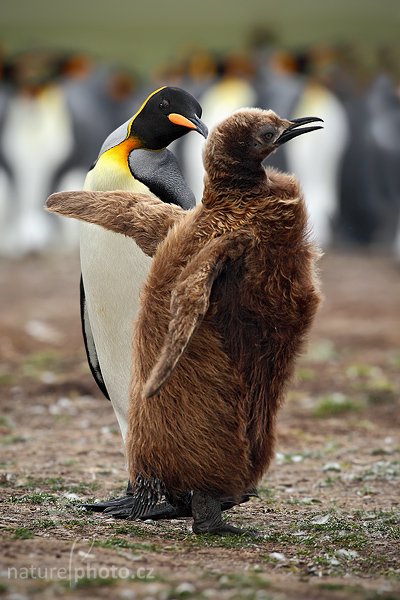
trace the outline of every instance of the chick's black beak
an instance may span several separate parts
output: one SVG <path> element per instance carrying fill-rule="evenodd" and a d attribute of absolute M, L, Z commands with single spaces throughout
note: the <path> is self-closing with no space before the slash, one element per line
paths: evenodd
<path fill-rule="evenodd" d="M 316 117 L 303 117 L 305 118 L 292 119 L 291 124 L 281 135 L 276 141 L 276 145 L 280 145 L 302 134 L 317 130 L 322 128 L 322 126 L 302 127 L 301 126 L 309 123 L 318 122 L 323 122 L 323 119 Z"/>
<path fill-rule="evenodd" d="M 189 118 L 177 113 L 170 113 L 167 118 L 173 123 L 187 128 L 192 129 L 198 132 L 206 138 L 207 138 L 208 134 L 208 129 L 198 116 L 195 114 L 189 117 Z"/>

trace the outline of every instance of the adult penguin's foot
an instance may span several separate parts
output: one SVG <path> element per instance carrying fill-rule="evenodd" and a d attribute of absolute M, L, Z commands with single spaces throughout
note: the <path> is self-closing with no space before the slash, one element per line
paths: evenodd
<path fill-rule="evenodd" d="M 129 519 L 136 502 L 133 496 L 133 490 L 131 482 L 129 480 L 125 496 L 119 498 L 111 499 L 107 501 L 80 505 L 89 511 L 96 512 L 103 512 L 112 517 L 118 519 Z M 142 520 L 149 519 L 155 520 L 183 518 L 192 516 L 191 497 L 191 493 L 180 496 L 179 501 L 173 505 L 168 502 L 160 502 L 150 511 L 138 518 Z M 251 490 L 243 494 L 239 501 L 232 498 L 225 498 L 221 500 L 221 510 L 226 511 L 239 504 L 245 503 L 252 497 L 258 497 L 257 490 Z"/>
<path fill-rule="evenodd" d="M 187 517 L 191 517 L 191 493 L 181 495 L 173 504 L 167 501 L 159 501 L 156 505 L 145 512 L 134 517 L 131 515 L 135 514 L 135 505 L 138 501 L 133 497 L 130 506 L 125 506 L 120 508 L 108 509 L 104 512 L 114 518 L 125 519 L 129 519 L 136 518 L 141 520 L 145 520 L 149 519 L 153 520 L 172 519 Z"/>
<path fill-rule="evenodd" d="M 186 493 L 175 499 L 170 502 L 166 501 L 160 502 L 151 510 L 147 512 L 138 518 L 142 520 L 150 519 L 154 520 L 171 519 L 178 519 L 192 516 L 192 508 L 191 503 L 192 497 L 192 493 Z M 129 500 L 107 508 L 103 511 L 108 515 L 118 519 L 132 519 L 131 514 L 135 504 L 135 500 L 131 495 Z M 246 502 L 252 497 L 257 496 L 256 490 L 252 490 L 247 493 L 243 494 L 239 501 L 232 498 L 224 498 L 221 502 L 221 511 L 228 510 L 235 506 Z"/>
<path fill-rule="evenodd" d="M 133 500 L 133 491 L 131 482 L 129 481 L 127 486 L 126 495 L 118 498 L 111 499 L 107 501 L 85 504 L 79 505 L 89 511 L 96 512 L 104 512 L 108 510 L 112 511 L 117 510 L 129 509 L 129 513 Z"/>

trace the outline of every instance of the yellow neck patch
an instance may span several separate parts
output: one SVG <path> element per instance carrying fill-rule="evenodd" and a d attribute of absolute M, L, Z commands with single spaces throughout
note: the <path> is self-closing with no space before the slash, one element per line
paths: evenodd
<path fill-rule="evenodd" d="M 134 137 L 128 137 L 119 144 L 111 148 L 104 153 L 100 158 L 104 158 L 108 161 L 114 161 L 120 163 L 124 163 L 128 166 L 127 160 L 130 153 L 133 150 L 141 147 L 141 143 L 139 139 Z"/>
<path fill-rule="evenodd" d="M 104 152 L 100 159 L 108 163 L 112 161 L 120 168 L 129 170 L 128 163 L 128 156 L 132 150 L 142 147 L 139 138 L 131 136 L 132 128 L 134 122 L 137 117 L 142 111 L 148 102 L 153 96 L 166 87 L 164 86 L 159 88 L 150 94 L 130 121 L 128 125 L 126 138 L 119 144 Z"/>
<path fill-rule="evenodd" d="M 92 170 L 88 181 L 89 189 L 98 189 L 102 190 L 113 189 L 131 189 L 134 179 L 129 168 L 128 159 L 130 153 L 134 150 L 142 147 L 142 143 L 139 138 L 131 135 L 133 122 L 141 112 L 151 98 L 157 93 L 167 86 L 163 86 L 150 94 L 132 118 L 128 125 L 126 138 L 117 145 L 110 148 L 100 156 L 95 166 Z"/>

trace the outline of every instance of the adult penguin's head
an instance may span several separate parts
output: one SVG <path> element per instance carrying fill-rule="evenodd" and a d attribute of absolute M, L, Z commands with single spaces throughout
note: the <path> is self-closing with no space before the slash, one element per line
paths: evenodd
<path fill-rule="evenodd" d="M 142 148 L 157 150 L 167 147 L 170 143 L 186 134 L 191 130 L 197 131 L 206 138 L 208 133 L 207 128 L 200 119 L 202 112 L 201 106 L 193 96 L 180 88 L 170 87 L 163 87 L 151 93 L 131 120 L 128 126 L 128 135 L 138 139 Z"/>

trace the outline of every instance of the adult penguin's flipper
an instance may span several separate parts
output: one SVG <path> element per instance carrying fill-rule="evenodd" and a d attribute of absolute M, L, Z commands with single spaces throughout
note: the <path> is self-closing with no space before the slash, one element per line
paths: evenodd
<path fill-rule="evenodd" d="M 89 366 L 92 374 L 98 386 L 106 398 L 110 401 L 110 398 L 102 374 L 94 341 L 87 308 L 84 285 L 82 275 L 80 281 L 80 306 L 82 331 L 86 353 Z"/>
<path fill-rule="evenodd" d="M 157 362 L 153 368 L 143 390 L 143 397 L 148 398 L 157 394 L 170 376 L 189 343 L 194 332 L 202 320 L 208 309 L 211 291 L 214 282 L 218 277 L 225 266 L 228 260 L 236 260 L 243 254 L 247 245 L 251 242 L 251 238 L 240 233 L 230 233 L 213 239 L 204 246 L 182 271 L 171 294 L 171 319 L 166 337 Z"/>
<path fill-rule="evenodd" d="M 184 209 L 178 206 L 164 203 L 155 196 L 124 191 L 76 191 L 74 192 L 60 192 L 52 194 L 47 200 L 46 205 L 47 210 L 69 217 L 96 224 L 114 232 L 133 238 L 146 255 L 152 257 L 159 244 L 165 237 L 172 226 L 187 213 Z"/>

